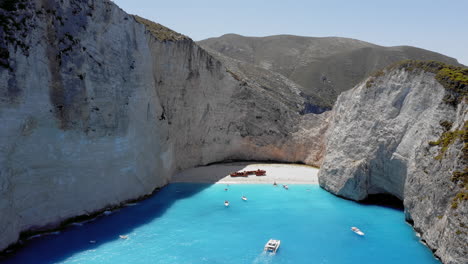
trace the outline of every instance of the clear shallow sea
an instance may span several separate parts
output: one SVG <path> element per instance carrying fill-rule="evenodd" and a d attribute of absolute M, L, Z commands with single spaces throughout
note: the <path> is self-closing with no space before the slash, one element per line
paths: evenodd
<path fill-rule="evenodd" d="M 413 263 L 441 263 L 432 257 L 431 251 L 421 244 L 410 226 L 405 223 L 403 211 L 378 206 L 362 205 L 335 197 L 315 185 L 291 185 L 289 190 L 269 185 L 230 185 L 225 192 L 226 185 L 192 184 L 180 183 L 167 186 L 151 198 L 83 225 L 71 227 L 57 235 L 51 235 L 31 240 L 11 258 L 0 262 L 9 264 L 71 263 L 95 264 L 108 263 L 164 263 L 173 264 L 196 263 L 295 263 L 324 263 L 331 264 L 354 263 L 358 264 Z M 281 246 L 276 255 L 262 253 L 263 246 L 270 238 L 281 239 Z M 366 235 L 362 238 L 349 230 L 351 226 L 358 226 Z M 230 200 L 230 207 L 224 207 L 224 200 Z M 128 235 L 128 239 L 119 239 L 119 235 Z M 249 201 L 240 200 L 243 194 Z M 89 240 L 96 240 L 92 245 Z"/>

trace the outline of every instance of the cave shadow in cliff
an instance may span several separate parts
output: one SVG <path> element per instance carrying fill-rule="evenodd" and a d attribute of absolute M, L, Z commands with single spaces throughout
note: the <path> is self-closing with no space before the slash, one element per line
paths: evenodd
<path fill-rule="evenodd" d="M 101 215 L 89 223 L 84 223 L 82 226 L 78 225 L 70 225 L 61 230 L 61 235 L 48 235 L 26 241 L 24 244 L 19 246 L 16 251 L 4 257 L 0 257 L 0 262 L 7 264 L 20 263 L 26 264 L 31 263 L 50 263 L 61 262 L 77 253 L 95 249 L 108 242 L 119 240 L 119 235 L 131 234 L 135 229 L 150 222 L 154 219 L 161 217 L 177 200 L 188 198 L 198 193 L 211 186 L 212 183 L 180 183 L 178 184 L 169 184 L 146 199 L 142 200 L 135 206 L 125 206 L 108 215 Z M 220 175 L 219 178 L 213 178 L 213 183 L 231 173 L 234 170 L 241 170 L 246 167 L 244 163 L 237 166 L 231 166 L 224 168 L 218 168 L 215 175 Z M 91 244 L 90 241 L 97 241 Z"/>
<path fill-rule="evenodd" d="M 397 197 L 391 194 L 385 193 L 382 193 L 378 194 L 371 194 L 367 196 L 364 200 L 357 201 L 341 195 L 335 195 L 340 198 L 354 202 L 364 206 L 375 206 L 375 205 L 399 211 L 404 211 L 404 205 L 402 200 L 401 200 Z"/>
<path fill-rule="evenodd" d="M 359 201 L 360 204 L 367 205 L 376 205 L 400 211 L 404 211 L 404 205 L 402 200 L 393 195 L 384 193 L 386 194 L 373 194 L 369 195 L 365 200 Z"/>
<path fill-rule="evenodd" d="M 304 163 L 304 162 L 299 160 L 294 162 L 282 161 L 268 159 L 260 160 L 255 160 L 235 159 L 226 159 L 228 160 L 224 160 L 216 162 L 209 163 L 204 166 L 208 166 L 222 164 L 232 164 L 241 165 L 262 164 L 290 164 L 295 165 L 293 164 L 300 165 L 306 165 L 310 167 L 318 168 L 318 167 Z M 240 169 L 243 169 L 245 167 L 240 166 Z M 230 170 L 225 170 L 228 171 Z"/>

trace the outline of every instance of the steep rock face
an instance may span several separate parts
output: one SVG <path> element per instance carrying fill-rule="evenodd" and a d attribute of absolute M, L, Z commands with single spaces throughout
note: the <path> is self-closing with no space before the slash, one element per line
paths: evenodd
<path fill-rule="evenodd" d="M 290 85 L 279 91 L 238 76 L 186 37 L 148 21 L 130 16 L 109 1 L 49 0 L 22 1 L 3 1 L 1 5 L 0 80 L 0 185 L 0 250 L 14 243 L 22 231 L 54 227 L 67 218 L 88 213 L 151 193 L 156 188 L 164 185 L 177 170 L 227 159 L 274 160 L 318 164 L 322 158 L 324 135 L 328 113 L 320 115 L 301 115 L 305 101 Z"/>
<path fill-rule="evenodd" d="M 321 106 L 324 99 L 317 94 L 307 95 L 302 92 L 305 89 L 282 74 L 264 68 L 259 66 L 236 59 L 227 56 L 208 47 L 204 46 L 202 48 L 209 52 L 214 57 L 219 60 L 234 74 L 241 79 L 246 79 L 254 82 L 263 89 L 269 90 L 281 96 L 286 98 L 291 96 L 291 90 L 296 97 L 298 94 L 303 98 L 300 100 L 304 102 L 303 109 L 300 113 L 305 114 L 312 113 L 319 114 L 331 110 L 331 107 L 325 107 Z"/>
<path fill-rule="evenodd" d="M 166 168 L 163 161 L 166 148 L 159 139 L 168 133 L 157 121 L 147 121 L 157 112 L 161 112 L 161 107 L 153 84 L 151 60 L 144 27 L 136 23 L 132 18 L 107 1 L 45 1 L 22 1 L 27 7 L 23 9 L 17 8 L 15 18 L 28 17 L 21 26 L 27 34 L 16 37 L 25 45 L 26 49 L 22 49 L 14 42 L 2 39 L 9 53 L 8 68 L 0 68 L 0 121 L 2 125 L 0 131 L 0 227 L 0 245 L 2 249 L 16 241 L 21 231 L 49 225 L 53 226 L 66 218 L 91 212 L 122 201 L 150 193 L 155 187 L 163 185 L 170 176 L 170 168 Z"/>
<path fill-rule="evenodd" d="M 466 152 L 465 144 L 467 135 L 466 123 L 468 119 L 466 99 L 467 87 L 465 83 L 453 90 L 442 86 L 435 74 L 417 69 L 412 69 L 408 66 L 390 69 L 384 74 L 371 78 L 339 96 L 332 115 L 324 162 L 319 173 L 319 183 L 325 189 L 340 196 L 355 200 L 363 200 L 371 194 L 391 194 L 403 200 L 407 219 L 414 222 L 415 229 L 422 233 L 422 237 L 441 259 L 445 263 L 467 263 L 468 239 L 468 206 L 466 202 Z M 468 72 L 465 68 L 465 82 Z"/>

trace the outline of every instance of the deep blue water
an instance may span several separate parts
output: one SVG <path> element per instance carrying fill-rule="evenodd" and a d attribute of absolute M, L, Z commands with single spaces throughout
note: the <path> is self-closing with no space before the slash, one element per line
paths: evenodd
<path fill-rule="evenodd" d="M 2 263 L 38 264 L 43 263 L 166 263 L 170 264 L 185 263 L 321 263 L 333 264 L 338 263 L 382 264 L 389 263 L 440 263 L 425 246 L 421 244 L 410 226 L 404 222 L 404 212 L 394 209 L 370 205 L 363 205 L 335 197 L 315 185 L 291 185 L 289 190 L 269 185 L 230 185 L 225 192 L 226 185 L 192 184 L 181 183 L 168 185 L 154 196 L 134 206 L 128 207 L 80 226 L 73 226 L 57 235 L 50 235 L 28 241 L 27 245 Z M 281 239 L 281 246 L 276 255 L 262 253 L 263 246 L 270 238 Z M 362 238 L 349 230 L 351 226 L 358 226 L 366 235 Z M 230 200 L 230 207 L 224 207 L 224 200 Z M 120 239 L 118 235 L 128 235 L 128 239 Z M 247 197 L 248 201 L 241 200 L 242 194 Z"/>

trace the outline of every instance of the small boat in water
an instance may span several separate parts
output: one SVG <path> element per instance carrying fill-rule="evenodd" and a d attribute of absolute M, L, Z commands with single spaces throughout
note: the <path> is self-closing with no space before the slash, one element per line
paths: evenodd
<path fill-rule="evenodd" d="M 226 200 L 224 203 L 224 204 L 227 208 L 229 205 L 229 201 Z"/>
<path fill-rule="evenodd" d="M 271 239 L 265 244 L 264 251 L 276 253 L 280 245 L 280 240 L 277 240 Z"/>
<path fill-rule="evenodd" d="M 289 189 L 288 185 L 283 185 L 283 188 L 287 190 Z"/>
<path fill-rule="evenodd" d="M 119 238 L 122 239 L 128 239 L 128 235 L 119 235 Z"/>
<path fill-rule="evenodd" d="M 247 197 L 243 196 L 240 198 L 245 201 L 247 201 Z"/>
<path fill-rule="evenodd" d="M 361 236 L 364 236 L 365 235 L 359 228 L 355 227 L 351 227 L 351 230 L 355 233 Z"/>

